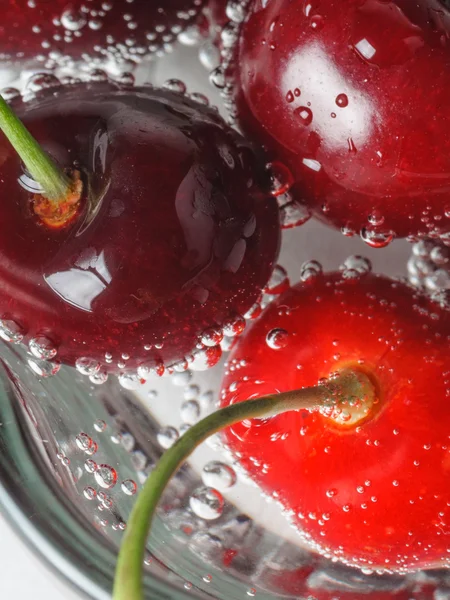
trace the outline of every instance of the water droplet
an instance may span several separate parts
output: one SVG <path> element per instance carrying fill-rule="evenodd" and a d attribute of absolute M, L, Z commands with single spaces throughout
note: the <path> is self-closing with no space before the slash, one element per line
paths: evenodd
<path fill-rule="evenodd" d="M 200 416 L 200 406 L 196 399 L 191 399 L 193 400 L 188 400 L 182 403 L 180 411 L 181 418 L 183 422 L 191 425 L 197 422 Z"/>
<path fill-rule="evenodd" d="M 272 349 L 277 350 L 284 348 L 288 343 L 289 339 L 289 335 L 287 331 L 283 329 L 279 328 L 275 328 L 268 332 L 266 338 L 266 342 L 268 347 Z"/>
<path fill-rule="evenodd" d="M 205 485 L 206 486 L 214 488 L 220 491 L 223 491 L 235 485 L 237 479 L 235 471 L 228 464 L 218 461 L 211 461 L 203 467 L 202 474 L 202 480 Z"/>
<path fill-rule="evenodd" d="M 303 125 L 308 126 L 310 125 L 313 119 L 313 114 L 310 108 L 308 107 L 302 106 L 296 109 L 295 109 L 294 113 L 300 120 L 303 124 Z"/>
<path fill-rule="evenodd" d="M 19 344 L 23 340 L 24 334 L 24 330 L 19 324 L 12 320 L 5 319 L 0 321 L 0 337 L 7 342 Z"/>
<path fill-rule="evenodd" d="M 132 496 L 130 495 L 134 495 L 137 491 L 137 486 L 136 482 L 130 479 L 129 479 L 122 481 L 121 486 L 122 491 L 127 495 Z"/>
<path fill-rule="evenodd" d="M 340 107 L 340 108 L 344 108 L 348 106 L 349 102 L 347 95 L 343 93 L 342 93 L 338 95 L 335 100 L 336 105 Z"/>
<path fill-rule="evenodd" d="M 165 449 L 169 448 L 178 440 L 179 436 L 177 429 L 171 426 L 166 426 L 159 431 L 157 435 L 157 440 L 160 446 Z"/>
<path fill-rule="evenodd" d="M 50 340 L 44 336 L 37 336 L 39 337 L 32 338 L 29 342 L 29 350 L 36 358 L 44 360 L 50 360 L 55 357 L 57 353 L 57 349 L 54 343 Z"/>
<path fill-rule="evenodd" d="M 106 464 L 100 464 L 95 471 L 95 479 L 98 484 L 99 485 L 104 488 L 107 489 L 111 488 L 115 486 L 117 482 L 117 474 L 116 470 L 112 467 Z"/>
<path fill-rule="evenodd" d="M 81 357 L 76 360 L 75 365 L 76 369 L 82 374 L 88 376 L 96 374 L 99 370 L 101 366 L 97 360 L 87 357 Z"/>
<path fill-rule="evenodd" d="M 222 512 L 223 512 L 224 500 L 220 492 L 213 488 L 204 486 L 196 489 L 192 494 L 189 500 L 189 503 L 192 510 L 197 516 L 206 520 L 214 520 L 221 516 Z"/>

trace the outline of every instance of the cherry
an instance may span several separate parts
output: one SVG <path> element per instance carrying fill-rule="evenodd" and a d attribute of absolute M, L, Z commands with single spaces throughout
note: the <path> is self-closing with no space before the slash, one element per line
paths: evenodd
<path fill-rule="evenodd" d="M 56 87 L 27 102 L 17 99 L 12 105 L 36 139 L 62 166 L 75 167 L 83 174 L 85 199 L 76 218 L 56 230 L 34 213 L 31 194 L 16 181 L 24 176 L 19 158 L 3 135 L 0 140 L 0 220 L 2 232 L 0 243 L 0 313 L 2 338 L 27 342 L 35 355 L 42 358 L 55 358 L 97 378 L 99 368 L 111 372 L 139 370 L 141 379 L 154 367 L 160 375 L 165 367 L 184 360 L 204 369 L 220 359 L 221 326 L 229 326 L 255 302 L 270 275 L 278 251 L 279 233 L 276 205 L 261 186 L 265 175 L 251 146 L 223 122 L 216 111 L 179 94 L 147 87 L 125 88 L 108 83 Z"/>
<path fill-rule="evenodd" d="M 90 64 L 129 61 L 136 63 L 147 55 L 154 53 L 176 40 L 177 34 L 195 19 L 203 0 L 135 0 L 131 3 L 126 0 L 91 0 L 87 3 L 81 0 L 33 0 L 6 0 L 2 9 L 2 21 L 0 25 L 0 55 L 3 60 L 34 66 L 38 60 L 47 68 L 70 65 L 73 59 L 86 59 Z"/>
<path fill-rule="evenodd" d="M 242 29 L 234 63 L 227 66 L 235 85 L 235 109 L 241 126 L 252 138 L 265 146 L 271 160 L 279 161 L 290 169 L 294 185 L 291 192 L 297 200 L 304 201 L 320 219 L 348 234 L 360 233 L 365 241 L 375 247 L 386 245 L 395 236 L 448 236 L 450 229 L 450 203 L 448 197 L 450 178 L 450 156 L 448 98 L 450 91 L 450 13 L 447 5 L 439 0 L 355 0 L 320 2 L 316 0 L 297 2 L 289 0 L 253 1 Z"/>
<path fill-rule="evenodd" d="M 222 406 L 257 397 L 313 385 L 333 372 L 344 368 L 361 369 L 374 382 L 379 400 L 366 420 L 355 425 L 348 424 L 346 410 L 332 419 L 320 412 L 288 412 L 267 420 L 240 422 L 225 431 L 226 442 L 241 464 L 265 493 L 275 496 L 289 513 L 310 547 L 348 565 L 391 572 L 408 572 L 416 569 L 449 565 L 446 536 L 450 515 L 450 491 L 446 481 L 450 465 L 449 408 L 450 384 L 450 313 L 402 283 L 368 273 L 360 258 L 346 262 L 352 266 L 341 273 L 317 274 L 286 292 L 261 315 L 241 338 L 232 353 L 229 364 L 242 364 L 238 379 L 232 370 L 227 371 L 223 383 Z"/>

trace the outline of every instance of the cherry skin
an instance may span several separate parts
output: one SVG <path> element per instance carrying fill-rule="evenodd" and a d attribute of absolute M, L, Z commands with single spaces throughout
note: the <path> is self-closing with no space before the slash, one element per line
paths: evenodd
<path fill-rule="evenodd" d="M 0 243 L 0 319 L 17 323 L 23 329 L 25 343 L 48 337 L 58 350 L 57 359 L 73 365 L 82 357 L 85 370 L 131 371 L 143 363 L 158 370 L 193 354 L 206 368 L 220 358 L 221 325 L 245 313 L 256 300 L 270 275 L 280 245 L 276 206 L 259 184 L 264 170 L 251 146 L 225 124 L 215 111 L 182 95 L 148 87 L 124 88 L 107 83 L 61 87 L 45 92 L 29 102 L 14 102 L 12 106 L 38 141 L 64 166 L 76 165 L 84 173 L 89 197 L 81 214 L 68 227 L 55 231 L 43 224 L 30 209 L 30 194 L 17 183 L 22 171 L 18 156 L 3 136 L 0 140 L 0 222 L 3 233 Z"/>
<path fill-rule="evenodd" d="M 450 467 L 450 404 L 450 313 L 402 283 L 368 273 L 357 277 L 357 269 L 348 269 L 342 273 L 321 274 L 295 286 L 270 305 L 239 341 L 229 358 L 229 365 L 240 364 L 239 374 L 228 370 L 223 382 L 222 406 L 268 394 L 315 385 L 317 381 L 344 367 L 364 369 L 378 389 L 379 400 L 373 413 L 357 427 L 346 426 L 343 412 L 341 425 L 317 412 L 290 412 L 265 420 L 244 421 L 227 429 L 224 435 L 226 442 L 241 464 L 266 493 L 274 496 L 286 508 L 311 548 L 350 565 L 393 572 L 406 572 L 428 567 L 449 566 L 447 533 L 450 520 L 450 490 L 447 484 Z"/>
<path fill-rule="evenodd" d="M 234 78 L 236 111 L 240 125 L 252 138 L 265 146 L 271 160 L 278 160 L 289 168 L 295 183 L 292 192 L 296 199 L 305 202 L 321 220 L 349 234 L 358 233 L 373 247 L 386 245 L 394 236 L 448 236 L 450 229 L 450 205 L 448 194 L 450 179 L 450 115 L 447 109 L 450 90 L 450 11 L 441 0 L 344 0 L 293 2 L 289 0 L 253 1 L 242 29 L 234 64 L 228 71 Z"/>
<path fill-rule="evenodd" d="M 177 33 L 181 31 L 194 20 L 204 0 L 135 0 L 131 3 L 126 0 L 91 0 L 87 3 L 81 0 L 37 0 L 31 3 L 26 0 L 6 0 L 2 9 L 2 21 L 0 25 L 0 57 L 4 60 L 35 66 L 38 58 L 45 67 L 70 65 L 71 59 L 85 59 L 91 63 L 121 62 L 125 61 L 138 62 L 144 57 L 163 48 L 164 44 L 175 41 Z"/>

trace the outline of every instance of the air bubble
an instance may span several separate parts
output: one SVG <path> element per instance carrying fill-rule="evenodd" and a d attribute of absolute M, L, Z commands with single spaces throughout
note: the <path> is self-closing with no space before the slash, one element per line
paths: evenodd
<path fill-rule="evenodd" d="M 97 385 L 101 385 L 105 383 L 108 379 L 108 375 L 106 371 L 102 370 L 98 372 L 89 376 L 89 380 L 94 384 Z"/>
<path fill-rule="evenodd" d="M 56 76 L 49 73 L 36 73 L 29 78 L 24 87 L 24 94 L 34 94 L 42 90 L 60 86 L 61 84 L 60 80 Z"/>
<path fill-rule="evenodd" d="M 85 433 L 81 433 L 77 435 L 75 439 L 77 447 L 84 452 L 89 451 L 93 444 L 93 441 L 91 437 Z"/>
<path fill-rule="evenodd" d="M 122 491 L 127 495 L 131 496 L 135 494 L 137 491 L 137 486 L 136 482 L 130 479 L 129 479 L 122 481 L 121 486 Z"/>
<path fill-rule="evenodd" d="M 105 421 L 100 419 L 97 419 L 94 424 L 94 429 L 98 432 L 104 432 L 107 426 Z"/>
<path fill-rule="evenodd" d="M 284 348 L 288 343 L 289 339 L 289 335 L 287 331 L 283 329 L 279 328 L 275 328 L 268 332 L 266 338 L 266 343 L 268 347 L 272 349 L 277 350 Z"/>
<path fill-rule="evenodd" d="M 55 357 L 57 353 L 57 349 L 53 342 L 44 336 L 37 336 L 39 337 L 32 338 L 29 342 L 29 350 L 36 358 L 44 360 L 50 360 Z"/>
<path fill-rule="evenodd" d="M 301 106 L 294 111 L 294 115 L 299 119 L 304 126 L 309 126 L 311 123 L 313 119 L 313 114 L 310 108 L 303 106 Z"/>
<path fill-rule="evenodd" d="M 96 374 L 99 370 L 101 366 L 97 360 L 87 357 L 81 357 L 76 360 L 75 365 L 76 369 L 83 375 L 88 376 Z"/>
<path fill-rule="evenodd" d="M 362 240 L 371 247 L 376 248 L 383 248 L 389 245 L 393 241 L 394 237 L 394 233 L 390 231 L 386 232 L 375 230 L 376 229 L 362 228 L 360 235 Z"/>
<path fill-rule="evenodd" d="M 189 503 L 192 510 L 197 516 L 206 520 L 214 520 L 221 516 L 224 505 L 224 501 L 223 497 L 219 491 L 210 487 L 198 487 L 192 494 L 189 500 Z"/>
<path fill-rule="evenodd" d="M 346 94 L 342 93 L 338 95 L 335 100 L 336 105 L 340 107 L 340 108 L 344 108 L 348 106 L 349 102 L 348 97 Z"/>
<path fill-rule="evenodd" d="M 96 497 L 97 493 L 95 489 L 89 486 L 88 486 L 84 488 L 83 493 L 86 499 L 89 500 L 94 500 Z"/>
<path fill-rule="evenodd" d="M 340 271 L 341 270 L 344 277 L 350 277 L 350 274 L 356 278 L 363 275 L 370 273 L 372 268 L 371 262 L 367 258 L 357 255 L 353 255 L 348 257 L 340 267 Z"/>
<path fill-rule="evenodd" d="M 117 482 L 117 471 L 112 467 L 106 464 L 100 464 L 95 471 L 95 479 L 98 484 L 103 488 L 107 489 L 111 488 L 115 486 Z"/>
<path fill-rule="evenodd" d="M 242 334 L 245 328 L 245 320 L 242 316 L 238 315 L 230 318 L 224 322 L 223 327 L 223 332 L 225 336 L 232 337 L 237 336 Z"/>
<path fill-rule="evenodd" d="M 291 201 L 281 206 L 279 210 L 281 225 L 282 229 L 288 229 L 300 226 L 307 222 L 311 217 L 311 213 L 308 207 L 295 201 Z"/>
<path fill-rule="evenodd" d="M 318 261 L 312 260 L 302 264 L 300 270 L 300 276 L 301 280 L 305 282 L 312 280 L 321 275 L 323 271 L 322 266 Z"/>
<path fill-rule="evenodd" d="M 159 431 L 157 435 L 157 440 L 160 446 L 165 449 L 169 448 L 178 440 L 179 436 L 177 429 L 171 426 L 166 426 Z"/>
<path fill-rule="evenodd" d="M 97 470 L 98 466 L 96 462 L 95 461 L 91 459 L 87 459 L 84 464 L 85 470 L 89 473 L 93 474 Z"/>
<path fill-rule="evenodd" d="M 273 295 L 279 295 L 286 291 L 290 287 L 290 282 L 288 277 L 287 272 L 282 266 L 276 265 L 268 282 L 265 287 L 264 291 L 268 294 Z"/>
<path fill-rule="evenodd" d="M 8 342 L 18 344 L 23 340 L 24 334 L 24 330 L 19 324 L 12 320 L 3 319 L 5 320 L 0 320 L 0 337 L 4 340 Z"/>
<path fill-rule="evenodd" d="M 121 373 L 118 377 L 118 381 L 122 388 L 126 389 L 131 391 L 136 390 L 145 382 L 138 374 L 130 373 Z"/>
<path fill-rule="evenodd" d="M 270 194 L 275 197 L 280 196 L 288 192 L 294 183 L 294 179 L 292 174 L 288 167 L 277 161 L 266 164 L 266 169 L 269 173 L 270 177 Z"/>
<path fill-rule="evenodd" d="M 218 328 L 209 328 L 203 332 L 201 339 L 201 343 L 206 346 L 211 347 L 215 346 L 221 342 L 223 338 L 223 331 Z"/>
<path fill-rule="evenodd" d="M 235 485 L 237 479 L 236 474 L 232 467 L 220 461 L 211 461 L 203 467 L 202 474 L 202 480 L 205 485 L 209 487 L 214 488 L 220 491 L 223 491 Z"/>
<path fill-rule="evenodd" d="M 50 362 L 42 360 L 36 359 L 28 359 L 28 363 L 33 372 L 40 377 L 45 378 L 51 377 L 55 375 L 60 371 L 61 365 L 57 362 Z"/>
<path fill-rule="evenodd" d="M 81 30 L 86 24 L 87 20 L 81 11 L 70 8 L 62 12 L 61 19 L 61 25 L 66 29 L 72 32 Z"/>
<path fill-rule="evenodd" d="M 197 422 L 200 416 L 200 406 L 198 402 L 194 399 L 188 400 L 182 403 L 180 411 L 181 418 L 183 422 L 191 425 Z"/>
<path fill-rule="evenodd" d="M 166 81 L 165 81 L 162 87 L 172 92 L 183 94 L 185 94 L 187 89 L 186 86 L 183 81 L 182 81 L 178 79 L 170 79 Z"/>
<path fill-rule="evenodd" d="M 194 351 L 192 354 L 192 360 L 190 363 L 190 368 L 195 371 L 201 371 L 206 370 L 212 367 L 218 363 L 222 355 L 222 350 L 219 344 L 215 346 L 206 348 Z"/>

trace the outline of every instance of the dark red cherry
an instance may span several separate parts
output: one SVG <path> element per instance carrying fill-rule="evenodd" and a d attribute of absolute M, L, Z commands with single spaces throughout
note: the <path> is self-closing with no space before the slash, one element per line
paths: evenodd
<path fill-rule="evenodd" d="M 235 100 L 238 118 L 243 129 L 268 150 L 270 159 L 281 161 L 291 170 L 295 184 L 292 193 L 310 206 L 319 218 L 335 227 L 360 234 L 372 246 L 383 246 L 395 236 L 448 236 L 450 229 L 450 114 L 448 108 L 450 89 L 450 11 L 441 0 L 298 0 L 253 0 L 248 17 L 242 28 L 235 63 Z"/>
<path fill-rule="evenodd" d="M 69 66 L 74 59 L 85 59 L 92 64 L 99 63 L 104 64 L 128 61 L 137 62 L 176 40 L 177 34 L 195 19 L 203 0 L 123 0 L 70 0 L 6 0 L 2 4 L 2 17 L 0 25 L 0 57 L 4 60 L 34 66 L 39 62 L 46 67 Z"/>
<path fill-rule="evenodd" d="M 339 413 L 338 422 L 321 412 L 291 411 L 269 419 L 249 419 L 228 428 L 225 433 L 227 444 L 254 481 L 281 504 L 312 548 L 335 560 L 366 569 L 405 572 L 422 568 L 450 566 L 446 533 L 450 517 L 450 491 L 447 481 L 450 465 L 450 312 L 433 303 L 403 283 L 368 273 L 361 259 L 353 258 L 342 273 L 313 276 L 282 294 L 240 338 L 229 359 L 229 365 L 241 364 L 240 373 L 228 368 L 223 382 L 222 405 L 310 386 L 344 368 L 362 369 L 372 380 L 378 391 L 378 402 L 365 421 L 356 425 L 346 424 L 350 415 L 345 409 Z"/>
<path fill-rule="evenodd" d="M 276 204 L 262 190 L 263 175 L 255 152 L 245 140 L 224 124 L 217 112 L 182 95 L 147 87 L 124 89 L 106 83 L 55 88 L 26 103 L 18 101 L 12 105 L 35 137 L 63 166 L 77 166 L 84 174 L 87 197 L 82 213 L 66 227 L 55 231 L 41 222 L 31 210 L 30 194 L 17 183 L 23 169 L 15 152 L 2 135 L 0 142 L 0 230 L 0 314 L 3 337 L 19 340 L 21 333 L 36 355 L 46 357 L 46 341 L 57 350 L 56 359 L 79 366 L 82 371 L 95 373 L 100 367 L 114 372 L 135 370 L 140 365 L 142 378 L 147 370 L 194 357 L 201 368 L 216 363 L 220 356 L 221 326 L 229 325 L 253 305 L 270 274 L 280 246 Z"/>

